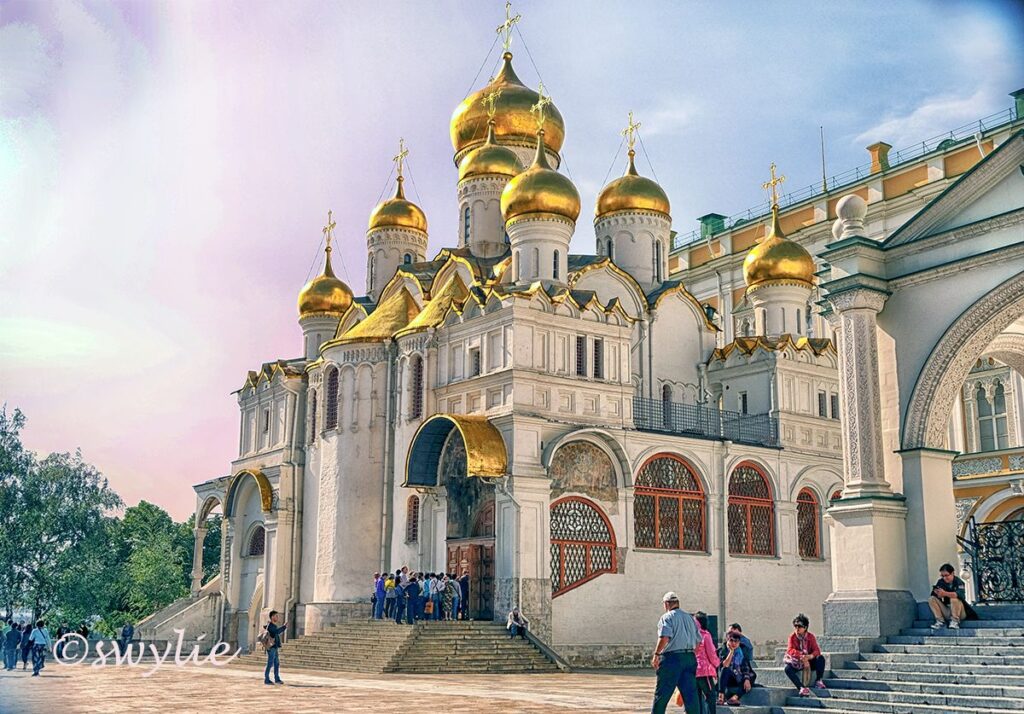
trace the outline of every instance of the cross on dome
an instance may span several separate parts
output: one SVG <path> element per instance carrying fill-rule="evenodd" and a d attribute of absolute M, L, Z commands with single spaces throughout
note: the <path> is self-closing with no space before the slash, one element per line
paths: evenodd
<path fill-rule="evenodd" d="M 771 194 L 771 201 L 772 207 L 778 207 L 778 199 L 777 186 L 785 181 L 787 177 L 779 175 L 777 178 L 775 173 L 776 169 L 776 165 L 773 161 L 770 166 L 770 171 L 771 179 L 761 185 L 763 189 L 770 190 Z"/>
<path fill-rule="evenodd" d="M 541 81 L 538 88 L 538 100 L 531 108 L 531 113 L 537 114 L 537 124 L 538 130 L 543 130 L 545 121 L 545 108 L 553 103 L 550 96 L 546 95 L 543 83 Z"/>
<path fill-rule="evenodd" d="M 493 120 L 496 112 L 496 103 L 502 92 L 501 86 L 497 88 L 481 97 L 481 102 L 486 108 L 488 118 Z"/>
<path fill-rule="evenodd" d="M 506 54 L 510 51 L 512 36 L 512 30 L 515 24 L 519 22 L 521 18 L 520 13 L 513 17 L 511 14 L 512 3 L 507 0 L 505 4 L 505 13 L 506 17 L 505 22 L 500 25 L 496 28 L 496 33 L 503 36 L 503 47 Z"/>
<path fill-rule="evenodd" d="M 634 150 L 637 131 L 642 123 L 634 121 L 634 114 L 631 110 L 628 114 L 628 124 L 626 128 L 622 130 L 621 134 L 627 138 L 627 146 L 630 151 Z"/>
<path fill-rule="evenodd" d="M 404 146 L 404 138 L 400 138 L 398 154 L 393 157 L 393 161 L 397 164 L 397 174 L 400 181 L 403 177 L 403 163 L 405 158 L 409 153 L 408 149 Z"/>
<path fill-rule="evenodd" d="M 326 250 L 328 253 L 332 250 L 331 245 L 333 238 L 333 231 L 336 227 L 336 223 L 333 219 L 333 211 L 329 209 L 328 216 L 328 223 L 323 227 L 322 231 L 325 237 L 326 243 Z"/>

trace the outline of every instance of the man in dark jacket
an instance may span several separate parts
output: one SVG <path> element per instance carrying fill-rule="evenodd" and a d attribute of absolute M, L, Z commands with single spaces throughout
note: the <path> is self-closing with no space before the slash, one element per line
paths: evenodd
<path fill-rule="evenodd" d="M 20 645 L 22 633 L 18 624 L 10 623 L 10 627 L 5 635 L 3 645 L 5 670 L 15 670 L 16 666 L 18 649 Z"/>
<path fill-rule="evenodd" d="M 21 645 L 21 654 L 23 665 L 23 669 L 27 669 L 27 662 L 32 649 L 31 635 L 32 627 L 31 623 L 25 623 L 22 627 L 20 647 Z"/>
<path fill-rule="evenodd" d="M 271 611 L 268 624 L 265 628 L 272 639 L 272 643 L 267 649 L 267 664 L 265 670 L 265 685 L 284 684 L 279 675 L 279 651 L 281 644 L 281 634 L 285 632 L 288 623 L 282 621 L 280 613 L 276 611 Z M 274 681 L 270 681 L 270 676 L 271 668 L 273 668 L 274 676 Z"/>
<path fill-rule="evenodd" d="M 134 627 L 130 622 L 126 622 L 122 628 L 119 642 L 120 646 L 120 650 L 122 653 L 126 652 L 134 636 Z"/>
<path fill-rule="evenodd" d="M 470 587 L 469 580 L 469 575 L 468 571 L 463 571 L 462 575 L 458 578 L 458 582 L 460 589 L 461 600 L 460 602 L 463 620 L 469 620 L 469 591 Z"/>
<path fill-rule="evenodd" d="M 421 587 L 414 575 L 405 586 L 405 592 L 407 599 L 407 622 L 411 625 L 415 623 L 417 608 Z"/>

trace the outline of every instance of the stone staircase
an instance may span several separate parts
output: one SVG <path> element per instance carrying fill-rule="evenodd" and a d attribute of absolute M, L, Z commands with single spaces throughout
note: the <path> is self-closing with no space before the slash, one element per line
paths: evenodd
<path fill-rule="evenodd" d="M 371 673 L 473 673 L 501 672 L 506 673 L 557 672 L 559 668 L 531 643 L 519 639 L 510 640 L 503 625 L 491 622 L 418 622 L 413 626 L 397 625 L 391 620 L 342 622 L 325 630 L 285 642 L 280 652 L 282 668 Z M 260 649 L 236 660 L 234 666 L 263 669 L 267 657 Z"/>
<path fill-rule="evenodd" d="M 1000 714 L 1024 711 L 1024 607 L 977 607 L 982 619 L 963 622 L 960 630 L 930 630 L 931 619 L 919 619 L 909 628 L 847 661 L 833 661 L 832 677 L 825 677 L 829 690 L 813 690 L 810 699 L 792 696 L 792 686 L 781 705 L 769 707 L 772 714 L 823 714 L 823 710 L 837 714 L 943 714 L 947 713 Z M 761 707 L 743 707 L 741 711 L 753 712 Z"/>

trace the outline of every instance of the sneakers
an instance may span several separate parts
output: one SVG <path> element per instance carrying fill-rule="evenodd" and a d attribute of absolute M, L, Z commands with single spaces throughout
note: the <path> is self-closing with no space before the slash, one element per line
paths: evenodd
<path fill-rule="evenodd" d="M 936 620 L 930 627 L 930 629 L 935 630 L 944 629 L 945 625 L 944 621 L 940 620 Z"/>
<path fill-rule="evenodd" d="M 811 694 L 810 690 L 806 687 L 802 687 L 799 691 L 799 696 L 802 697 L 809 697 Z"/>
<path fill-rule="evenodd" d="M 960 629 L 960 624 L 958 620 L 952 619 L 949 624 L 949 629 Z"/>
<path fill-rule="evenodd" d="M 265 680 L 264 683 L 265 685 L 269 685 L 273 686 L 273 682 L 269 680 Z"/>
<path fill-rule="evenodd" d="M 821 689 L 823 690 L 828 688 L 822 680 L 818 680 L 813 686 L 817 689 Z"/>

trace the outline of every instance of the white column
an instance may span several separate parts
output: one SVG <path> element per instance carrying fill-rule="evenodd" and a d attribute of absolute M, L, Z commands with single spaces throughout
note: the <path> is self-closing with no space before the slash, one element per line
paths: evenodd
<path fill-rule="evenodd" d="M 919 601 L 927 600 L 941 564 L 955 563 L 958 549 L 957 540 L 955 500 L 953 490 L 952 461 L 958 452 L 928 449 L 902 450 L 904 492 L 907 499 L 908 512 L 906 522 L 909 573 L 911 590 Z"/>
<path fill-rule="evenodd" d="M 204 525 L 195 527 L 195 539 L 192 574 L 191 593 L 193 596 L 197 596 L 202 586 L 203 566 L 203 547 L 207 529 Z"/>

